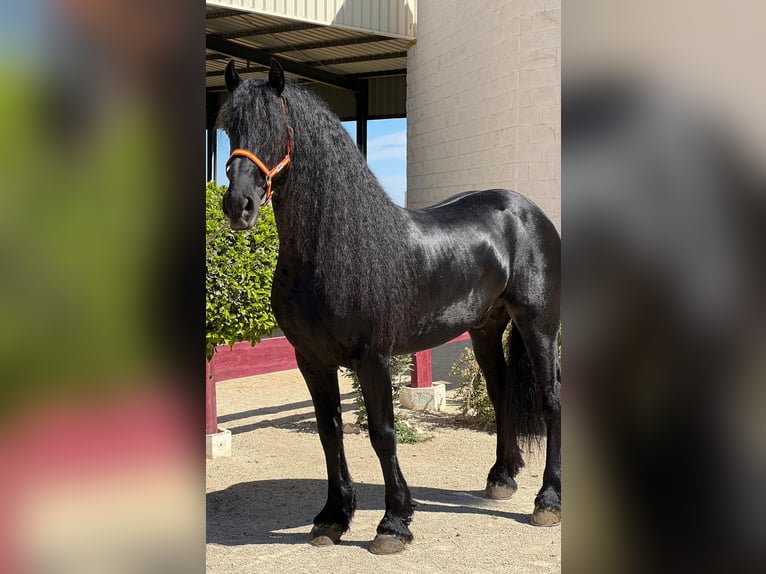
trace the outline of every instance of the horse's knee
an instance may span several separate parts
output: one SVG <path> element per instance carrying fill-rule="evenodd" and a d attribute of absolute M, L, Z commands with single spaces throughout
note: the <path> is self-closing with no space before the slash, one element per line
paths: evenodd
<path fill-rule="evenodd" d="M 375 451 L 380 455 L 392 454 L 395 449 L 396 433 L 394 428 L 386 425 L 369 425 L 369 434 L 370 440 Z"/>
<path fill-rule="evenodd" d="M 379 424 L 377 425 L 370 425 L 369 432 L 370 439 L 373 444 L 378 444 L 383 445 L 391 443 L 395 441 L 395 429 L 387 425 Z"/>
<path fill-rule="evenodd" d="M 317 428 L 320 433 L 337 434 L 342 428 L 342 422 L 340 416 L 337 415 L 329 417 L 321 417 L 321 422 L 319 417 L 317 417 Z"/>
<path fill-rule="evenodd" d="M 317 428 L 320 439 L 324 449 L 333 448 L 337 448 L 339 444 L 343 441 L 342 423 L 340 417 L 336 416 L 334 417 L 317 417 Z"/>

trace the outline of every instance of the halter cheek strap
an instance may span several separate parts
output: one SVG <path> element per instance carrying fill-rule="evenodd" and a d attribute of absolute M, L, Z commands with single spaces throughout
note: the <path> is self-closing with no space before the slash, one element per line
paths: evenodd
<path fill-rule="evenodd" d="M 272 195 L 272 179 L 291 162 L 290 151 L 290 142 L 288 139 L 288 150 L 286 155 L 273 169 L 268 169 L 264 163 L 253 153 L 247 150 L 239 148 L 234 150 L 227 161 L 227 166 L 237 157 L 245 157 L 254 163 L 265 175 L 265 193 L 263 197 L 261 205 L 266 206 L 269 202 Z"/>
<path fill-rule="evenodd" d="M 228 159 L 226 165 L 227 168 L 236 157 L 244 157 L 251 161 L 262 171 L 265 176 L 265 193 L 262 199 L 261 206 L 268 205 L 272 195 L 272 179 L 287 166 L 291 161 L 292 141 L 294 133 L 292 127 L 288 125 L 289 135 L 286 146 L 286 155 L 276 166 L 270 169 L 265 165 L 257 155 L 247 150 L 239 148 L 233 150 Z M 281 105 L 284 117 L 287 119 L 284 99 L 281 99 Z"/>

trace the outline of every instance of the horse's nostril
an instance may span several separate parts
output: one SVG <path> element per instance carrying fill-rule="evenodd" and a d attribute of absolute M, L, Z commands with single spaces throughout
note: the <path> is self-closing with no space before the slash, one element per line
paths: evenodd
<path fill-rule="evenodd" d="M 252 199 L 248 197 L 249 198 L 246 198 L 243 210 L 243 215 L 246 214 L 252 213 L 252 212 L 254 208 L 254 203 Z"/>

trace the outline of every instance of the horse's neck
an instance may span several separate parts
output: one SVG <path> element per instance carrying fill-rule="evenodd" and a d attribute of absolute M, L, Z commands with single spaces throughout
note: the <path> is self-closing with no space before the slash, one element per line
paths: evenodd
<path fill-rule="evenodd" d="M 391 221 L 403 217 L 402 211 L 391 203 L 380 188 L 366 165 L 352 165 L 341 171 L 330 171 L 324 167 L 317 167 L 310 171 L 303 171 L 299 179 L 292 181 L 279 200 L 274 204 L 275 214 L 282 252 L 286 255 L 305 261 L 314 261 L 319 246 L 327 250 L 333 242 L 346 253 L 352 253 L 359 245 L 359 239 L 364 235 L 380 233 L 381 218 L 385 218 L 390 226 Z M 349 203 L 353 204 L 353 209 L 349 209 Z"/>

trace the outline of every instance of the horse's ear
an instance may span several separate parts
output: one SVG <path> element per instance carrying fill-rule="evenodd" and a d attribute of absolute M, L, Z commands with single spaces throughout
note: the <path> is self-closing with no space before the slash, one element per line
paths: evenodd
<path fill-rule="evenodd" d="M 241 79 L 236 69 L 235 62 L 232 58 L 228 63 L 225 70 L 225 82 L 226 86 L 230 93 L 234 91 L 239 85 L 241 81 Z"/>
<path fill-rule="evenodd" d="M 276 59 L 272 58 L 271 61 L 271 66 L 269 71 L 268 80 L 270 85 L 277 93 L 277 95 L 281 95 L 285 84 L 284 71 L 280 63 Z"/>

